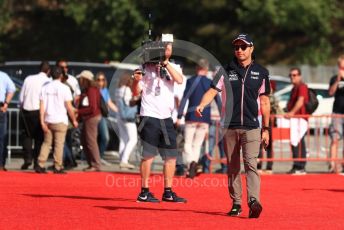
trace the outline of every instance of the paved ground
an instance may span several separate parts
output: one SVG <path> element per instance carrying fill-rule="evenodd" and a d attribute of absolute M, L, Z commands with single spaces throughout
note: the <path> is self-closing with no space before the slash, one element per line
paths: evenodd
<path fill-rule="evenodd" d="M 136 168 L 132 170 L 124 169 L 120 169 L 119 164 L 119 158 L 117 152 L 106 152 L 105 159 L 112 164 L 108 165 L 103 165 L 102 168 L 103 171 L 116 172 L 128 172 L 139 173 L 139 164 L 140 158 L 139 153 L 132 153 L 130 160 L 136 167 Z M 328 166 L 327 162 L 308 162 L 306 166 L 306 171 L 309 173 L 326 173 L 328 170 Z M 6 166 L 8 170 L 16 170 L 14 171 L 20 170 L 23 160 L 19 154 L 15 154 L 8 162 Z M 292 162 L 275 162 L 273 166 L 273 172 L 277 174 L 286 173 L 291 168 Z M 152 167 L 152 171 L 161 172 L 163 166 L 163 162 L 159 156 L 157 156 Z M 78 166 L 72 169 L 74 171 L 82 171 L 82 169 L 87 167 L 86 161 L 82 160 L 77 160 Z M 213 164 L 213 172 L 221 167 L 219 164 Z M 53 164 L 52 158 L 48 160 L 47 167 Z M 32 171 L 32 166 L 28 169 Z M 266 165 L 263 163 L 263 167 Z"/>

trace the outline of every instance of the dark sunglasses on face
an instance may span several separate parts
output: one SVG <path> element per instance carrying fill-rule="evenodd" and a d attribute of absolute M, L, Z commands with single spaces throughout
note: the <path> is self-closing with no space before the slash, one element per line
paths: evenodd
<path fill-rule="evenodd" d="M 251 46 L 249 46 L 244 44 L 245 45 L 234 45 L 235 52 L 236 50 L 237 52 L 240 48 L 243 52 L 244 51 L 249 47 L 253 47 Z"/>
<path fill-rule="evenodd" d="M 289 74 L 289 77 L 294 77 L 298 76 L 298 74 Z"/>
<path fill-rule="evenodd" d="M 138 71 L 133 74 L 145 75 L 144 72 L 140 71 Z"/>
<path fill-rule="evenodd" d="M 106 79 L 100 78 L 98 79 L 96 80 L 98 81 L 104 81 Z"/>

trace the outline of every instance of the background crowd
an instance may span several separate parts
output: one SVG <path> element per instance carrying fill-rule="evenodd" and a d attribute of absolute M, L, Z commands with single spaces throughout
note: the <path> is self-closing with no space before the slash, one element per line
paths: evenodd
<path fill-rule="evenodd" d="M 119 140 L 119 149 L 115 156 L 119 156 L 119 168 L 124 169 L 134 169 L 135 165 L 129 161 L 131 155 L 140 145 L 137 128 L 138 102 L 133 100 L 132 87 L 133 81 L 130 74 L 125 74 L 119 78 L 114 102 L 111 99 L 105 74 L 101 72 L 93 74 L 89 71 L 83 71 L 76 78 L 68 73 L 68 63 L 64 60 L 57 60 L 55 66 L 50 66 L 48 62 L 42 61 L 39 73 L 26 77 L 20 93 L 20 113 L 24 125 L 23 140 L 23 163 L 20 169 L 25 170 L 32 166 L 38 172 L 45 172 L 44 164 L 50 152 L 61 152 L 54 155 L 54 165 L 50 167 L 57 172 L 61 170 L 72 169 L 78 165 L 77 159 L 86 159 L 89 165 L 84 171 L 100 171 L 102 165 L 109 166 L 113 164 L 104 158 L 110 138 L 109 129 L 115 129 Z M 221 167 L 215 172 L 222 173 L 227 173 L 227 168 L 223 142 L 219 127 L 221 100 L 218 94 L 211 106 L 207 107 L 202 118 L 196 117 L 192 110 L 199 102 L 205 91 L 210 87 L 209 64 L 204 58 L 197 63 L 194 76 L 185 80 L 183 94 L 175 95 L 175 111 L 174 121 L 180 137 L 178 144 L 179 153 L 177 161 L 176 175 L 185 175 L 192 178 L 203 172 L 208 173 L 211 169 L 210 165 L 215 153 L 216 157 L 221 159 Z M 278 107 L 278 103 L 271 92 L 270 98 L 272 114 L 283 114 L 290 117 L 300 114 L 307 114 L 304 105 L 308 99 L 307 84 L 302 81 L 302 74 L 300 68 L 291 68 L 289 76 L 294 87 L 288 104 L 287 113 Z M 13 94 L 13 82 L 2 72 L 2 98 L 0 98 L 2 111 L 2 138 L 3 150 L 1 156 L 2 160 L 1 169 L 5 171 L 6 153 L 6 119 L 5 112 Z M 56 77 L 68 90 L 70 94 L 60 106 L 42 106 L 46 103 L 42 91 L 46 84 L 53 82 Z M 343 96 L 342 90 L 344 57 L 340 56 L 338 60 L 338 74 L 330 79 L 329 94 L 335 97 L 333 109 L 334 113 L 340 116 L 343 112 L 341 100 Z M 338 157 L 338 143 L 342 136 L 343 118 L 339 117 L 334 119 L 330 127 L 331 144 L 329 147 L 331 158 Z M 293 158 L 306 158 L 305 132 L 296 145 L 291 145 Z M 60 140 L 47 136 L 45 124 L 50 126 L 50 130 L 54 129 L 52 124 L 60 122 L 66 124 L 66 130 L 62 132 Z M 109 110 L 113 111 L 118 120 L 116 127 L 110 127 L 106 116 L 101 115 L 101 107 L 100 96 L 106 104 Z M 305 174 L 306 160 L 294 162 L 290 173 Z M 47 110 L 54 108 L 51 112 L 56 117 L 61 111 L 63 115 L 63 120 L 50 119 L 47 111 L 43 117 L 40 111 L 43 107 Z M 266 150 L 263 145 L 260 149 L 260 157 L 272 158 L 271 140 Z M 71 143 L 78 141 L 77 133 L 81 133 L 79 141 L 84 155 L 76 155 Z M 258 169 L 265 173 L 272 173 L 273 161 L 268 161 L 263 171 L 262 162 L 258 162 Z M 329 172 L 338 172 L 342 168 L 334 162 L 329 162 Z M 271 80 L 271 88 L 273 93 L 276 84 Z M 40 121 L 47 119 L 46 124 Z M 73 106 L 72 113 L 69 106 Z M 51 142 L 55 143 L 51 149 Z M 269 124 L 273 126 L 277 124 Z"/>

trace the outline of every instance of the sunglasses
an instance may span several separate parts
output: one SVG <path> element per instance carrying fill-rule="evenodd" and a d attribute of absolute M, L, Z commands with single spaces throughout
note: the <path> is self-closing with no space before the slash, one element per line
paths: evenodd
<path fill-rule="evenodd" d="M 97 79 L 97 81 L 105 81 L 105 79 L 104 78 L 101 78 Z"/>
<path fill-rule="evenodd" d="M 235 52 L 236 50 L 237 52 L 240 48 L 243 52 L 244 51 L 249 47 L 251 47 L 253 46 L 243 45 L 234 45 Z"/>
<path fill-rule="evenodd" d="M 294 77 L 299 76 L 299 74 L 289 74 L 289 77 Z"/>

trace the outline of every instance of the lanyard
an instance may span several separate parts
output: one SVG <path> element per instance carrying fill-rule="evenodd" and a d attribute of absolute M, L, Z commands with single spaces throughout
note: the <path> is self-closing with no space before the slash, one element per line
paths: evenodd
<path fill-rule="evenodd" d="M 248 71 L 252 63 L 252 61 L 247 68 L 243 79 L 242 80 L 243 85 L 244 84 Z"/>

